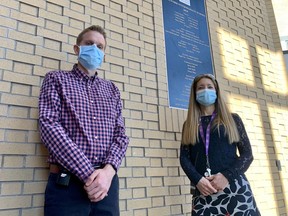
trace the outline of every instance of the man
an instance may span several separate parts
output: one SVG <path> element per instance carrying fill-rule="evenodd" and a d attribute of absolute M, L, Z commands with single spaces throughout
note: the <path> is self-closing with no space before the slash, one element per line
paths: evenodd
<path fill-rule="evenodd" d="M 125 129 L 122 116 L 122 105 L 118 88 L 112 82 L 98 78 L 96 69 L 100 67 L 104 57 L 104 51 L 106 47 L 106 34 L 101 26 L 92 26 L 82 31 L 78 36 L 73 50 L 78 57 L 78 64 L 75 64 L 71 71 L 53 71 L 46 74 L 41 88 L 39 102 L 39 125 L 41 138 L 49 152 L 50 173 L 45 193 L 45 204 L 44 208 L 45 216 L 92 216 L 119 215 L 119 185 L 117 173 L 126 151 L 129 139 L 125 134 Z"/>

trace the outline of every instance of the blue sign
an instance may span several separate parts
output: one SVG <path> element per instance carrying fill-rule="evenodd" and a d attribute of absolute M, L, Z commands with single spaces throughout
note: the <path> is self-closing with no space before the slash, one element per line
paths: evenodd
<path fill-rule="evenodd" d="M 205 0 L 162 0 L 164 24 L 165 42 L 167 69 L 168 85 L 169 105 L 171 108 L 188 109 L 190 93 L 190 88 L 193 80 L 197 75 L 205 73 L 213 74 L 213 68 L 208 30 L 205 6 Z"/>

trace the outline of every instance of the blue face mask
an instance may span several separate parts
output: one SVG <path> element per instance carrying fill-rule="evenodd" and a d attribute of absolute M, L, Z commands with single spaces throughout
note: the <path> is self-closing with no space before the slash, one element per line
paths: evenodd
<path fill-rule="evenodd" d="M 202 105 L 204 106 L 208 106 L 214 104 L 217 98 L 216 92 L 215 89 L 202 89 L 204 90 L 200 90 L 196 92 L 196 101 Z"/>
<path fill-rule="evenodd" d="M 88 70 L 95 70 L 100 67 L 102 63 L 104 58 L 104 54 L 102 50 L 100 50 L 95 44 L 93 45 L 83 46 L 79 46 L 79 51 L 78 60 L 81 64 L 84 67 Z"/>

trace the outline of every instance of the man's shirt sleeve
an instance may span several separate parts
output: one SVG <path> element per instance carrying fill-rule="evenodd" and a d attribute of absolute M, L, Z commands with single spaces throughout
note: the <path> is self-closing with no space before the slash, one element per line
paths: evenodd
<path fill-rule="evenodd" d="M 117 172 L 119 168 L 122 160 L 125 155 L 129 141 L 129 139 L 125 134 L 125 130 L 124 121 L 122 115 L 122 104 L 120 96 L 120 93 L 117 87 L 113 84 L 114 90 L 116 93 L 117 97 L 116 114 L 115 125 L 113 135 L 112 143 L 109 150 L 108 156 L 105 161 L 104 163 L 107 164 L 111 164 L 114 168 Z"/>
<path fill-rule="evenodd" d="M 60 121 L 61 115 L 61 98 L 57 89 L 57 80 L 52 71 L 45 76 L 40 93 L 39 104 L 39 126 L 41 139 L 47 148 L 49 152 L 57 161 L 61 165 L 75 175 L 81 180 L 85 182 L 87 178 L 91 175 L 94 170 L 92 164 L 85 155 L 73 141 L 69 137 L 62 126 Z"/>

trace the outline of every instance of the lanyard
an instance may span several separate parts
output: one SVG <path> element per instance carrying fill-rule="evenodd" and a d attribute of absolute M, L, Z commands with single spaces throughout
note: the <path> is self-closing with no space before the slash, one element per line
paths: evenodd
<path fill-rule="evenodd" d="M 203 126 L 201 122 L 201 117 L 200 120 L 200 126 L 199 124 L 200 133 L 202 140 L 205 146 L 205 150 L 207 161 L 207 167 L 210 168 L 210 166 L 208 158 L 208 153 L 210 140 L 210 136 L 211 124 L 213 120 L 214 120 L 216 116 L 216 112 L 214 111 L 211 117 L 211 119 L 207 127 L 206 132 L 206 137 L 204 137 L 204 133 Z"/>

